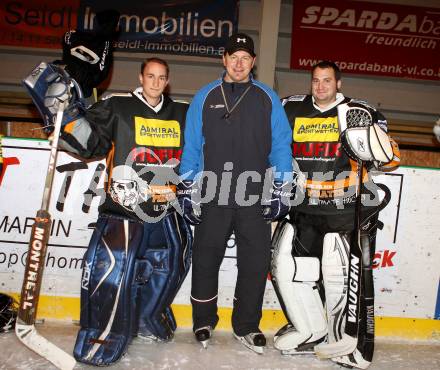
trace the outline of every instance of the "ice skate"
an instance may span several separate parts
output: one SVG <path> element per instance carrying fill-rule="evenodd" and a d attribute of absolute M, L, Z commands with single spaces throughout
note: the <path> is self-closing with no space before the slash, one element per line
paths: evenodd
<path fill-rule="evenodd" d="M 198 341 L 200 342 L 204 349 L 207 349 L 212 333 L 212 329 L 210 326 L 207 326 L 203 327 L 196 329 L 194 333 L 197 340 Z"/>
<path fill-rule="evenodd" d="M 234 337 L 238 340 L 245 346 L 251 350 L 258 354 L 263 354 L 264 352 L 264 348 L 266 345 L 266 339 L 263 333 L 250 333 L 246 335 L 242 336 L 239 336 L 234 333 Z"/>

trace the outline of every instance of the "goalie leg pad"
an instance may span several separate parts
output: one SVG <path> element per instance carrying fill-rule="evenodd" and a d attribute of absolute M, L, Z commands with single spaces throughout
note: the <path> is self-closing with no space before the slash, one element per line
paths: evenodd
<path fill-rule="evenodd" d="M 149 246 L 144 257 L 153 267 L 151 275 L 147 283 L 140 288 L 138 304 L 140 308 L 138 333 L 142 336 L 154 336 L 162 340 L 168 340 L 172 338 L 176 325 L 175 319 L 170 306 L 186 276 L 190 267 L 192 244 L 192 236 L 190 228 L 178 213 L 174 212 L 166 215 L 162 221 L 156 224 L 156 230 L 150 234 Z"/>
<path fill-rule="evenodd" d="M 344 333 L 345 321 L 345 309 L 347 297 L 347 289 L 349 261 L 349 251 L 350 247 L 346 236 L 338 233 L 329 233 L 324 236 L 323 247 L 322 266 L 323 280 L 325 291 L 328 326 L 328 342 L 331 343 L 339 341 Z"/>
<path fill-rule="evenodd" d="M 119 218 L 100 215 L 84 259 L 84 265 L 81 286 L 81 307 L 80 322 L 81 328 L 78 334 L 74 350 L 74 356 L 78 361 L 99 366 L 108 365 L 117 361 L 124 354 L 132 336 L 131 330 L 136 308 L 134 303 L 132 284 L 134 276 L 135 259 L 143 238 L 143 227 L 141 223 Z"/>
<path fill-rule="evenodd" d="M 285 354 L 305 353 L 302 349 L 310 347 L 310 344 L 321 340 L 327 333 L 327 323 L 323 306 L 316 283 L 319 279 L 320 272 L 319 259 L 315 257 L 306 257 L 292 256 L 292 244 L 295 234 L 295 227 L 287 221 L 283 219 L 274 235 L 273 245 L 274 249 L 272 263 L 272 280 L 282 304 L 284 313 L 293 326 L 284 327 L 275 335 L 274 346 Z"/>
<path fill-rule="evenodd" d="M 362 290 L 360 310 L 360 315 L 361 319 L 357 347 L 354 352 L 346 355 L 332 358 L 336 363 L 362 369 L 366 369 L 372 362 L 374 351 L 374 340 L 375 336 L 374 329 L 374 287 L 372 267 L 372 261 L 375 251 L 376 228 L 381 227 L 377 211 L 362 221 L 361 229 L 361 240 L 363 263 L 363 277 L 361 290 Z"/>
<path fill-rule="evenodd" d="M 372 259 L 374 255 L 377 224 L 377 213 L 363 223 L 361 238 L 363 261 L 363 273 L 358 298 L 360 302 L 360 323 L 358 339 L 347 336 L 343 336 L 346 316 L 343 312 L 347 299 L 348 289 L 349 245 L 347 236 L 336 233 L 327 234 L 324 239 L 323 258 L 323 273 L 327 305 L 327 313 L 329 320 L 329 327 L 328 344 L 322 344 L 315 347 L 316 354 L 322 358 L 329 358 L 340 364 L 363 369 L 367 368 L 371 363 L 374 350 L 374 292 L 372 266 Z"/>
<path fill-rule="evenodd" d="M 347 235 L 336 233 L 329 233 L 324 236 L 323 249 L 322 266 L 326 300 L 326 305 L 328 321 L 328 342 L 315 346 L 315 351 L 318 357 L 323 358 L 329 358 L 344 355 L 352 352 L 356 347 L 357 339 L 345 334 L 346 313 L 345 310 L 349 292 L 348 286 L 349 260 L 350 247 Z"/>

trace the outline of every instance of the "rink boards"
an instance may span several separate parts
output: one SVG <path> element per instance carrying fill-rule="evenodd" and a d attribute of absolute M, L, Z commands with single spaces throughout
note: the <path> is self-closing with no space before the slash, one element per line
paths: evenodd
<path fill-rule="evenodd" d="M 386 226 L 378 234 L 374 266 L 376 301 L 377 331 L 378 335 L 434 339 L 440 338 L 439 272 L 440 258 L 438 221 L 440 217 L 440 171 L 435 169 L 403 167 L 393 172 L 376 176 L 374 181 L 386 184 L 392 191 L 391 203 L 381 213 L 380 218 Z M 49 319 L 79 319 L 79 296 L 82 258 L 88 244 L 97 215 L 100 196 L 90 197 L 94 190 L 93 181 L 102 171 L 104 160 L 85 163 L 61 151 L 57 163 L 57 171 L 54 182 L 50 211 L 53 221 L 38 316 Z M 40 206 L 49 152 L 48 141 L 23 139 L 5 138 L 3 142 L 3 153 L 6 169 L 0 184 L 0 291 L 16 294 L 20 291 L 31 228 L 36 211 Z M 227 252 L 221 268 L 220 279 L 219 301 L 221 321 L 219 325 L 228 329 L 236 276 L 236 248 L 233 236 L 228 242 Z M 271 283 L 268 281 L 264 301 L 262 328 L 278 329 L 285 321 Z M 185 326 L 191 326 L 190 296 L 190 273 L 174 302 L 174 307 L 179 324 Z M 101 175 L 98 187 L 98 195 L 105 179 Z"/>

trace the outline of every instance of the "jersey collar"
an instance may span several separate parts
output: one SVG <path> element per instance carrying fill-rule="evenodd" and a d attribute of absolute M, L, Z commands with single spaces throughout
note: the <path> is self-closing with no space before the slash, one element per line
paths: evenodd
<path fill-rule="evenodd" d="M 161 99 L 159 103 L 155 106 L 154 107 L 150 105 L 144 97 L 142 93 L 142 87 L 137 87 L 133 92 L 133 94 L 137 97 L 145 104 L 156 113 L 158 113 L 161 109 L 163 105 L 164 101 L 164 97 L 162 93 L 161 98 Z"/>
<path fill-rule="evenodd" d="M 324 108 L 320 108 L 319 106 L 315 104 L 315 99 L 312 95 L 313 106 L 318 110 L 321 112 L 325 112 L 333 108 L 341 103 L 345 98 L 343 94 L 341 93 L 337 93 L 336 96 L 336 100 L 331 104 Z"/>

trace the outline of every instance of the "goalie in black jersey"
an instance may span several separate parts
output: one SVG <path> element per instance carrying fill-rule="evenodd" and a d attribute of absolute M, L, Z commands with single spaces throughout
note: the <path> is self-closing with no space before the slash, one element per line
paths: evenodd
<path fill-rule="evenodd" d="M 99 194 L 96 188 L 100 177 L 106 168 L 106 190 L 98 210 L 99 216 L 84 259 L 81 283 L 81 298 L 80 327 L 74 349 L 74 357 L 81 362 L 101 366 L 116 363 L 125 353 L 133 337 L 138 336 L 148 340 L 171 340 L 177 325 L 171 305 L 189 269 L 191 258 L 192 236 L 190 228 L 172 206 L 175 202 L 175 189 L 180 180 L 177 173 L 183 145 L 183 134 L 188 103 L 173 101 L 165 92 L 169 81 L 169 67 L 166 61 L 156 57 L 143 60 L 138 75 L 139 87 L 130 92 L 108 96 L 91 105 L 92 90 L 106 79 L 110 70 L 111 46 L 119 16 L 117 12 L 110 10 L 96 14 L 95 21 L 99 28 L 94 32 L 72 30 L 65 34 L 63 46 L 63 60 L 52 63 L 41 62 L 23 82 L 43 118 L 47 131 L 52 132 L 56 117 L 62 117 L 61 124 L 60 147 L 84 159 L 107 157 L 107 167 L 101 164 L 97 168 L 94 181 L 95 190 L 86 195 L 89 202 Z"/>
<path fill-rule="evenodd" d="M 387 203 L 391 194 L 384 185 L 373 183 L 367 170 L 372 167 L 379 169 L 395 166 L 399 161 L 398 146 L 387 134 L 387 122 L 383 115 L 365 102 L 345 97 L 341 92 L 341 72 L 334 62 L 322 61 L 312 68 L 311 95 L 294 95 L 283 99 L 283 105 L 293 130 L 293 149 L 294 167 L 298 172 L 297 194 L 288 219 L 279 223 L 272 242 L 274 248 L 272 267 L 273 282 L 288 322 L 275 336 L 274 345 L 284 354 L 314 353 L 321 358 L 328 358 L 342 365 L 366 369 L 372 361 L 374 347 L 374 292 L 372 270 L 376 232 L 381 223 L 378 219 L 378 213 Z M 381 202 L 379 195 L 383 191 L 386 195 Z"/>

